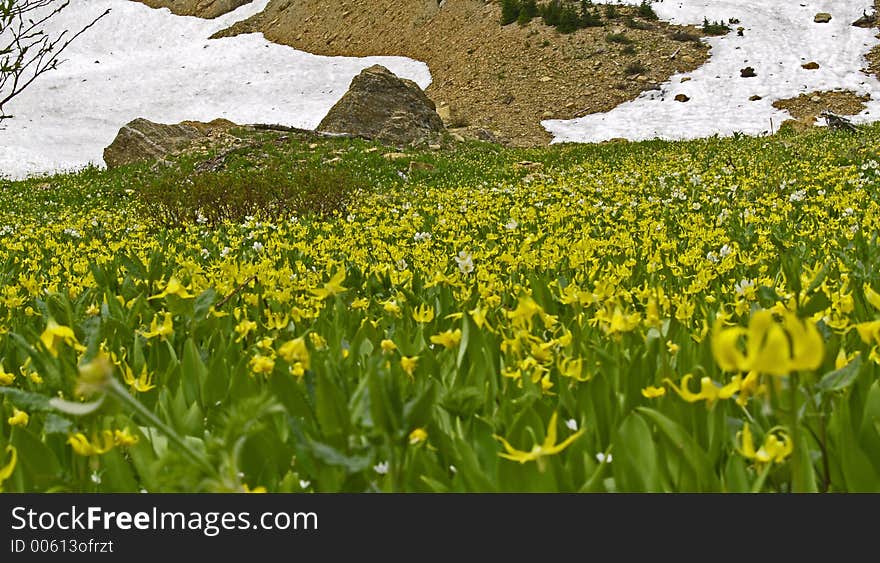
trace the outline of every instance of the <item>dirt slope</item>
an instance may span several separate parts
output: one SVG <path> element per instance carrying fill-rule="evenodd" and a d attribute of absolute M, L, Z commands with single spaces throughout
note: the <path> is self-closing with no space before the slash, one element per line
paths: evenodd
<path fill-rule="evenodd" d="M 343 0 L 331 3 L 321 0 L 271 0 L 264 12 L 220 34 L 262 31 L 267 39 L 316 54 L 356 56 L 401 55 L 427 62 L 434 78 L 427 92 L 439 107 L 452 110 L 444 117 L 455 126 L 467 125 L 491 130 L 502 140 L 519 146 L 545 144 L 551 139 L 539 121 L 550 118 L 568 119 L 592 113 L 607 111 L 668 79 L 672 74 L 698 68 L 708 57 L 708 47 L 698 41 L 672 38 L 677 31 L 699 36 L 700 30 L 635 19 L 641 29 L 628 28 L 625 16 L 636 12 L 632 8 L 619 8 L 621 16 L 602 27 L 585 29 L 564 36 L 537 19 L 526 25 L 500 26 L 500 4 L 478 0 L 374 0 Z"/>

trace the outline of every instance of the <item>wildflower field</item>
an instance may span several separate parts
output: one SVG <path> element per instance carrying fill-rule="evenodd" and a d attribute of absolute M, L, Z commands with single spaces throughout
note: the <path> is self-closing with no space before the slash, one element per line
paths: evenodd
<path fill-rule="evenodd" d="M 280 213 L 270 205 L 235 221 L 223 219 L 222 201 L 174 214 L 142 194 L 166 186 L 185 192 L 195 160 L 167 169 L 145 165 L 0 184 L 0 483 L 4 491 L 437 491 L 765 491 L 880 491 L 880 261 L 878 192 L 880 127 L 870 125 L 857 135 L 820 131 L 796 135 L 512 150 L 485 144 L 396 155 L 363 140 L 268 141 L 236 156 L 216 178 L 246 186 L 254 178 L 279 182 L 296 170 L 346 171 L 361 187 L 331 211 Z"/>

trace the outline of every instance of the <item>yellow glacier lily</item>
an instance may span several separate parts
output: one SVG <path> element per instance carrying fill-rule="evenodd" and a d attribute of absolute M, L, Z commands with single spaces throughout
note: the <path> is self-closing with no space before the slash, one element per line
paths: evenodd
<path fill-rule="evenodd" d="M 4 466 L 0 467 L 0 492 L 4 491 L 3 490 L 2 484 L 11 476 L 16 466 L 17 460 L 17 449 L 10 445 L 6 447 L 6 452 L 10 457 L 10 461 Z"/>
<path fill-rule="evenodd" d="M 792 313 L 784 311 L 782 323 L 777 322 L 770 310 L 761 310 L 752 315 L 747 330 L 740 327 L 723 328 L 720 321 L 716 321 L 711 344 L 713 355 L 723 371 L 756 372 L 772 375 L 783 376 L 799 370 L 814 370 L 820 366 L 824 357 L 824 341 L 821 334 L 812 322 L 805 322 Z M 738 346 L 741 336 L 746 338 L 745 354 Z"/>
<path fill-rule="evenodd" d="M 554 412 L 549 420 L 546 432 L 546 438 L 542 444 L 535 444 L 530 451 L 523 451 L 515 449 L 506 439 L 498 435 L 493 435 L 493 437 L 501 442 L 506 451 L 498 454 L 501 457 L 523 464 L 530 461 L 537 461 L 540 469 L 542 458 L 544 457 L 557 454 L 566 448 L 585 432 L 582 428 L 557 445 L 557 432 L 556 428 L 557 424 L 558 413 Z"/>
<path fill-rule="evenodd" d="M 765 437 L 765 441 L 759 449 L 755 450 L 753 438 L 748 423 L 745 423 L 741 432 L 737 433 L 736 437 L 739 444 L 737 451 L 746 458 L 761 463 L 767 463 L 772 462 L 781 463 L 793 452 L 793 444 L 791 439 L 782 427 L 776 427 L 770 430 Z"/>

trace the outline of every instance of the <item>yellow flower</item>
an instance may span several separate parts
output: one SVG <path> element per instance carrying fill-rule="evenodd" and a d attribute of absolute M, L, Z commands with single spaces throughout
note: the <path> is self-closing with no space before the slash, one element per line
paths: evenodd
<path fill-rule="evenodd" d="M 294 376 L 299 377 L 303 376 L 306 370 L 310 369 L 310 355 L 306 344 L 304 338 L 300 337 L 287 342 L 280 347 L 278 353 L 290 366 L 290 371 Z"/>
<path fill-rule="evenodd" d="M 26 426 L 29 421 L 29 415 L 25 412 L 13 407 L 13 415 L 8 418 L 8 423 L 12 426 Z"/>
<path fill-rule="evenodd" d="M 341 285 L 346 276 L 346 272 L 344 268 L 340 268 L 332 275 L 330 280 L 321 288 L 311 289 L 311 293 L 322 300 L 347 291 L 347 289 Z"/>
<path fill-rule="evenodd" d="M 4 481 L 8 480 L 12 474 L 16 466 L 17 460 L 17 449 L 9 444 L 6 448 L 6 452 L 10 457 L 10 461 L 4 466 L 0 467 L 0 492 L 3 491 L 2 485 Z"/>
<path fill-rule="evenodd" d="M 427 432 L 422 428 L 415 428 L 409 435 L 409 444 L 413 445 L 417 444 L 426 440 L 428 436 Z"/>
<path fill-rule="evenodd" d="M 431 322 L 434 318 L 435 314 L 433 307 L 426 304 L 423 304 L 413 310 L 412 315 L 413 319 L 417 322 L 423 324 Z"/>
<path fill-rule="evenodd" d="M 0 385 L 7 386 L 11 385 L 14 381 L 16 377 L 14 373 L 8 373 L 4 371 L 2 364 L 0 364 Z"/>
<path fill-rule="evenodd" d="M 100 437 L 94 436 L 90 442 L 83 433 L 77 433 L 69 436 L 67 443 L 70 444 L 76 454 L 83 456 L 90 456 L 101 455 L 108 452 L 114 445 L 114 435 L 112 431 L 108 430 L 103 430 Z"/>
<path fill-rule="evenodd" d="M 73 331 L 70 327 L 58 325 L 56 321 L 50 318 L 44 331 L 39 338 L 46 350 L 56 357 L 58 356 L 58 346 L 63 343 L 72 347 L 78 344 L 76 337 Z"/>
<path fill-rule="evenodd" d="M 771 462 L 780 463 L 784 461 L 793 451 L 793 444 L 791 439 L 782 427 L 776 427 L 770 430 L 765 437 L 764 444 L 756 451 L 754 447 L 753 438 L 748 423 L 745 423 L 742 431 L 737 433 L 736 437 L 739 444 L 737 451 L 746 458 L 761 463 L 767 463 Z"/>
<path fill-rule="evenodd" d="M 161 325 L 159 323 L 159 314 L 155 314 L 151 322 L 150 330 L 142 333 L 145 338 L 150 339 L 158 336 L 163 340 L 173 333 L 173 319 L 171 313 L 165 312 L 163 318 Z"/>
<path fill-rule="evenodd" d="M 499 456 L 523 464 L 529 461 L 538 461 L 540 469 L 541 458 L 548 456 L 557 454 L 566 448 L 580 436 L 584 433 L 584 429 L 579 430 L 567 438 L 562 443 L 557 444 L 557 431 L 556 427 L 558 415 L 555 411 L 550 418 L 546 432 L 546 438 L 542 444 L 535 444 L 530 451 L 521 451 L 514 448 L 511 445 L 505 438 L 497 435 L 493 435 L 494 438 L 500 441 L 506 451 L 498 454 Z"/>
<path fill-rule="evenodd" d="M 390 353 L 396 350 L 397 348 L 396 344 L 392 340 L 388 339 L 383 339 L 380 344 L 381 350 L 382 348 L 383 353 Z"/>
<path fill-rule="evenodd" d="M 652 399 L 661 397 L 666 394 L 666 389 L 663 387 L 649 386 L 641 389 L 641 394 L 646 398 Z"/>
<path fill-rule="evenodd" d="M 156 387 L 152 382 L 152 375 L 148 374 L 146 365 L 145 364 L 139 376 L 135 377 L 133 371 L 129 365 L 125 363 L 123 370 L 123 378 L 125 383 L 129 385 L 132 391 L 141 392 L 141 393 L 146 392 Z"/>
<path fill-rule="evenodd" d="M 246 338 L 248 334 L 257 328 L 257 323 L 246 318 L 244 318 L 238 323 L 234 329 L 239 335 L 235 342 L 239 342 Z"/>
<path fill-rule="evenodd" d="M 250 366 L 253 373 L 266 375 L 271 374 L 274 369 L 275 363 L 274 358 L 257 354 L 250 360 Z"/>
<path fill-rule="evenodd" d="M 149 300 L 156 299 L 160 299 L 165 297 L 168 295 L 174 295 L 182 299 L 187 299 L 195 297 L 188 292 L 188 288 L 184 287 L 177 278 L 172 276 L 168 281 L 163 291 L 160 293 L 149 298 Z"/>
<path fill-rule="evenodd" d="M 244 493 L 263 494 L 267 493 L 267 489 L 263 486 L 258 486 L 251 489 L 246 483 L 242 485 Z"/>
<path fill-rule="evenodd" d="M 113 434 L 114 434 L 114 442 L 117 446 L 128 447 L 137 444 L 139 440 L 139 437 L 131 434 L 128 427 L 126 427 L 122 430 L 115 430 Z"/>
<path fill-rule="evenodd" d="M 783 320 L 781 324 L 775 321 L 771 311 L 763 310 L 752 315 L 747 330 L 739 327 L 722 328 L 720 319 L 716 324 L 712 339 L 712 348 L 713 354 L 720 367 L 725 371 L 757 372 L 781 376 L 800 370 L 813 370 L 820 366 L 824 357 L 824 340 L 813 322 L 804 322 L 788 311 L 783 312 Z M 742 336 L 746 336 L 746 350 L 744 354 L 737 345 Z"/>
<path fill-rule="evenodd" d="M 588 381 L 592 378 L 592 374 L 584 372 L 583 365 L 583 359 L 579 358 L 575 359 L 569 358 L 560 358 L 557 363 L 557 366 L 561 375 L 565 377 L 568 377 L 580 382 L 584 382 Z"/>
<path fill-rule="evenodd" d="M 715 384 L 710 377 L 705 376 L 700 379 L 701 387 L 700 392 L 694 394 L 689 388 L 689 383 L 693 376 L 692 374 L 686 374 L 681 380 L 681 387 L 678 386 L 668 378 L 663 381 L 674 389 L 679 396 L 686 401 L 691 403 L 702 400 L 706 400 L 709 407 L 716 401 L 720 399 L 725 400 L 731 398 L 740 388 L 741 383 L 739 378 L 734 378 L 731 383 L 721 387 Z"/>
<path fill-rule="evenodd" d="M 327 348 L 327 343 L 325 339 L 319 334 L 315 332 L 310 332 L 308 335 L 313 346 L 317 350 L 322 350 Z"/>
<path fill-rule="evenodd" d="M 92 303 L 87 309 L 86 308 L 85 314 L 89 316 L 95 316 L 99 314 L 100 313 L 100 309 L 97 304 Z"/>
<path fill-rule="evenodd" d="M 353 309 L 362 310 L 366 310 L 369 306 L 370 302 L 369 299 L 363 298 L 358 298 L 353 301 L 350 306 Z"/>
<path fill-rule="evenodd" d="M 868 301 L 875 309 L 880 310 L 880 294 L 873 290 L 868 284 L 864 284 L 863 289 L 865 296 Z"/>
<path fill-rule="evenodd" d="M 476 326 L 481 330 L 485 327 L 488 327 L 491 331 L 491 325 L 490 327 L 486 319 L 487 311 L 480 307 L 478 307 L 469 311 L 469 312 Z"/>
<path fill-rule="evenodd" d="M 402 368 L 409 376 L 413 376 L 413 374 L 417 366 L 418 360 L 418 356 L 402 356 L 400 362 Z"/>
<path fill-rule="evenodd" d="M 390 298 L 383 303 L 383 310 L 388 313 L 396 317 L 399 317 L 401 313 L 401 309 L 399 305 L 394 298 Z"/>
<path fill-rule="evenodd" d="M 457 346 L 460 342 L 462 337 L 462 333 L 461 329 L 457 329 L 454 331 L 449 330 L 430 336 L 430 341 L 435 344 L 440 344 L 449 349 Z"/>

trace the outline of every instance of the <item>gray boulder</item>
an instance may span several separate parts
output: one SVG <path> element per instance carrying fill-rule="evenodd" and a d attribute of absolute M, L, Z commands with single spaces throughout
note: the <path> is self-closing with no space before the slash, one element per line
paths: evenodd
<path fill-rule="evenodd" d="M 236 125 L 226 120 L 216 120 L 209 123 L 185 122 L 170 125 L 151 122 L 142 118 L 138 118 L 123 126 L 111 144 L 104 149 L 103 158 L 108 168 L 113 168 L 135 162 L 149 160 L 159 160 L 186 150 L 198 141 L 211 139 L 221 132 L 226 131 Z"/>
<path fill-rule="evenodd" d="M 441 138 L 445 128 L 434 104 L 414 81 L 400 78 L 381 65 L 375 65 L 364 70 L 352 80 L 348 91 L 330 111 L 317 128 L 318 133 L 344 134 L 371 139 L 390 145 L 402 145 L 425 144 L 436 142 Z"/>
<path fill-rule="evenodd" d="M 169 8 L 173 13 L 178 15 L 193 16 L 210 19 L 214 18 L 232 11 L 243 5 L 250 3 L 253 0 L 138 0 L 141 2 L 153 8 Z"/>

